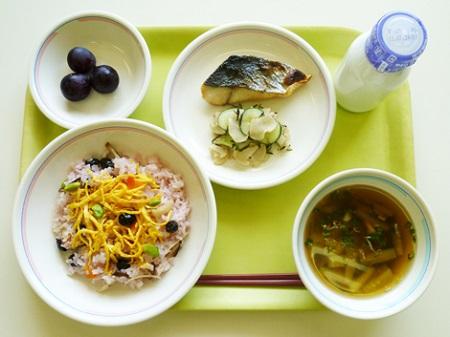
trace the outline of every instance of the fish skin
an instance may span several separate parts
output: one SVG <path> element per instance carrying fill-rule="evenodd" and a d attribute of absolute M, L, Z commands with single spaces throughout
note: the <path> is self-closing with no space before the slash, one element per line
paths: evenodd
<path fill-rule="evenodd" d="M 253 56 L 243 55 L 245 56 L 232 55 L 221 64 L 207 79 L 203 84 L 201 89 L 203 98 L 210 103 L 216 105 L 232 104 L 250 100 L 266 99 L 276 97 L 286 97 L 291 95 L 295 89 L 310 80 L 311 75 L 307 75 L 289 65 L 279 62 Z"/>

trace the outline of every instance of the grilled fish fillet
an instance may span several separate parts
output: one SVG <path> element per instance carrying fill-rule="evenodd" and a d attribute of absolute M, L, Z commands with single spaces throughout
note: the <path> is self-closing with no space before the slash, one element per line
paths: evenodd
<path fill-rule="evenodd" d="M 232 55 L 221 64 L 207 79 L 202 85 L 201 90 L 203 98 L 210 103 L 214 105 L 221 105 L 238 103 L 243 101 L 267 99 L 277 97 L 288 97 L 300 86 L 304 84 L 310 80 L 311 76 L 304 73 L 290 65 L 253 56 L 242 56 Z"/>

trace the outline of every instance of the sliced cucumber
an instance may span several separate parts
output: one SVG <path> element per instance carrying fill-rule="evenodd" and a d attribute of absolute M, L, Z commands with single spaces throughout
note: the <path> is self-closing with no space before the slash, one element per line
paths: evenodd
<path fill-rule="evenodd" d="M 263 111 L 257 108 L 249 108 L 242 113 L 240 120 L 240 126 L 241 132 L 247 135 L 249 134 L 250 124 L 251 120 L 252 120 L 259 117 L 263 115 Z"/>
<path fill-rule="evenodd" d="M 262 141 L 262 143 L 267 144 L 267 145 L 275 143 L 281 137 L 282 133 L 282 127 L 280 123 L 277 123 L 277 125 L 275 128 L 275 129 L 268 133 L 266 133 Z"/>
<path fill-rule="evenodd" d="M 263 140 L 266 135 L 266 134 L 270 133 L 277 128 L 278 124 L 278 123 L 272 116 L 268 115 L 263 115 L 263 116 L 253 119 L 250 123 L 249 136 L 253 139 L 257 141 L 263 141 Z"/>
<path fill-rule="evenodd" d="M 217 123 L 219 127 L 220 127 L 224 130 L 228 130 L 229 119 L 231 118 L 238 119 L 239 111 L 241 109 L 235 108 L 231 108 L 233 109 L 228 109 L 220 113 L 217 119 Z"/>
<path fill-rule="evenodd" d="M 281 148 L 279 149 L 284 149 L 288 147 L 289 145 L 289 140 L 290 136 L 289 133 L 289 129 L 286 128 L 288 127 L 283 126 L 282 129 L 282 133 L 278 140 L 277 141 L 277 145 Z"/>
<path fill-rule="evenodd" d="M 223 135 L 220 135 L 213 139 L 212 143 L 219 146 L 223 146 L 231 148 L 232 147 L 234 142 L 233 141 L 231 137 L 227 134 Z"/>
<path fill-rule="evenodd" d="M 239 127 L 238 121 L 230 118 L 228 121 L 229 123 L 228 128 L 228 132 L 230 136 L 236 143 L 240 143 L 246 141 L 248 138 L 248 136 L 242 133 Z"/>
<path fill-rule="evenodd" d="M 251 143 L 251 141 L 247 140 L 247 141 L 239 143 L 236 143 L 235 145 L 235 149 L 239 151 L 241 151 L 248 147 Z"/>

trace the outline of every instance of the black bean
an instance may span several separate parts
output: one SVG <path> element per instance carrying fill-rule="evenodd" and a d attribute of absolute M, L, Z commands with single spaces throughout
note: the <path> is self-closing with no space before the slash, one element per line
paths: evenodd
<path fill-rule="evenodd" d="M 56 239 L 56 243 L 59 250 L 63 251 L 67 251 L 67 249 L 62 245 L 63 243 L 61 239 Z"/>
<path fill-rule="evenodd" d="M 91 167 L 95 165 L 99 167 L 100 167 L 100 160 L 99 160 L 95 158 L 91 158 L 91 159 L 85 161 L 85 164 L 92 166 Z"/>
<path fill-rule="evenodd" d="M 123 213 L 121 215 L 120 213 L 118 220 L 121 225 L 127 226 L 131 226 L 136 223 L 137 220 L 135 214 Z"/>
<path fill-rule="evenodd" d="M 177 222 L 174 220 L 170 220 L 165 226 L 165 228 L 166 232 L 173 233 L 177 231 L 179 226 Z"/>
<path fill-rule="evenodd" d="M 114 164 L 112 160 L 108 158 L 105 157 L 100 160 L 100 165 L 102 169 L 108 168 L 109 167 L 114 168 Z"/>
<path fill-rule="evenodd" d="M 73 254 L 71 254 L 68 258 L 68 260 L 70 264 L 70 266 L 75 267 L 77 267 L 77 265 L 74 261 L 73 263 L 73 259 L 75 255 Z"/>
<path fill-rule="evenodd" d="M 119 258 L 117 261 L 116 266 L 118 270 L 126 269 L 130 267 L 130 265 L 129 260 L 123 258 Z"/>

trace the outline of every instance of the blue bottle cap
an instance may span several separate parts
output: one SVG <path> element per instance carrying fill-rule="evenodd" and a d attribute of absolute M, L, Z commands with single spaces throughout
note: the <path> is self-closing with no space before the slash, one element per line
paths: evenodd
<path fill-rule="evenodd" d="M 394 72 L 402 70 L 414 64 L 425 48 L 427 43 L 427 32 L 421 20 L 412 14 L 404 12 L 393 12 L 385 15 L 379 20 L 372 30 L 370 35 L 366 42 L 365 51 L 368 59 L 375 68 L 380 72 Z"/>

